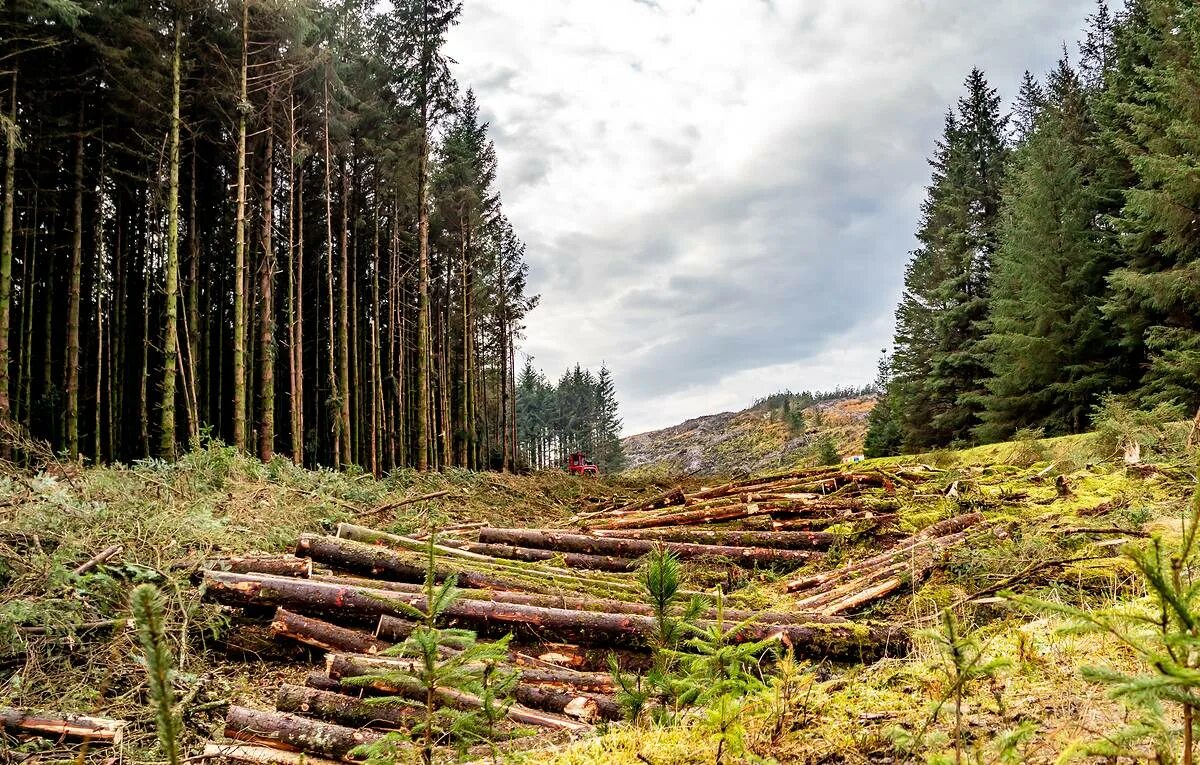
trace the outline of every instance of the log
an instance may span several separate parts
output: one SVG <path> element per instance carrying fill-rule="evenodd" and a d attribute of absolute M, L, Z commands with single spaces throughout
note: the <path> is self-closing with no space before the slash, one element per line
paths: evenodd
<path fill-rule="evenodd" d="M 685 525 L 698 525 L 745 518 L 768 512 L 767 508 L 762 507 L 755 503 L 737 503 L 715 507 L 681 511 L 676 513 L 647 515 L 640 514 L 621 517 L 592 525 L 591 529 L 635 529 Z"/>
<path fill-rule="evenodd" d="M 330 565 L 375 576 L 386 576 L 414 583 L 424 582 L 426 574 L 426 565 L 411 557 L 407 557 L 386 548 L 345 539 L 308 534 L 304 534 L 299 537 L 296 550 L 298 555 L 308 555 L 314 560 Z M 450 571 L 445 567 L 437 567 L 436 574 L 439 582 L 452 573 L 458 575 L 458 581 L 466 586 L 487 589 L 522 589 L 517 583 L 502 578 L 470 571 Z"/>
<path fill-rule="evenodd" d="M 0 726 L 16 734 L 24 734 L 55 739 L 85 740 L 94 743 L 120 746 L 127 721 L 51 711 L 25 710 L 0 706 Z"/>
<path fill-rule="evenodd" d="M 274 748 L 319 754 L 350 761 L 366 758 L 350 756 L 350 752 L 359 746 L 377 741 L 383 734 L 376 731 L 359 729 L 311 720 L 297 715 L 257 710 L 232 704 L 227 711 L 224 735 L 228 738 Z"/>
<path fill-rule="evenodd" d="M 256 573 L 307 578 L 312 574 L 312 562 L 311 558 L 286 555 L 276 556 L 244 556 L 208 559 L 199 564 L 202 570 L 224 571 L 235 573 Z"/>
<path fill-rule="evenodd" d="M 328 651 L 344 651 L 367 654 L 375 654 L 387 649 L 392 645 L 366 633 L 332 624 L 328 622 L 299 614 L 283 608 L 277 608 L 270 626 L 273 636 L 285 637 Z"/>
<path fill-rule="evenodd" d="M 536 529 L 498 528 L 482 528 L 478 534 L 481 542 L 528 546 L 559 551 L 631 557 L 645 555 L 661 545 L 683 559 L 706 557 L 723 557 L 740 563 L 757 564 L 788 563 L 798 565 L 810 562 L 818 554 L 808 551 L 725 545 L 700 544 L 688 542 L 662 542 L 650 540 L 606 537 Z M 815 543 L 832 544 L 832 535 L 829 539 L 815 538 Z"/>
<path fill-rule="evenodd" d="M 389 729 L 403 729 L 411 725 L 415 714 L 414 706 L 402 704 L 374 702 L 332 691 L 284 683 L 279 688 L 276 698 L 276 708 L 278 712 L 304 715 L 350 727 L 365 727 Z"/>
<path fill-rule="evenodd" d="M 305 686 L 309 688 L 339 693 L 346 695 L 354 694 L 358 695 L 361 689 L 348 689 L 343 686 L 341 682 L 329 677 L 326 673 L 314 670 L 305 675 Z"/>
<path fill-rule="evenodd" d="M 610 511 L 614 514 L 624 514 L 641 511 L 658 509 L 670 506 L 683 505 L 686 500 L 682 487 L 676 486 L 649 498 L 633 502 Z"/>
<path fill-rule="evenodd" d="M 372 517 L 414 503 L 424 501 L 428 501 L 449 495 L 452 491 L 448 489 L 437 491 L 423 495 L 404 499 L 399 501 L 383 504 L 373 509 L 355 514 L 357 518 L 362 518 Z"/>
<path fill-rule="evenodd" d="M 451 622 L 478 630 L 513 631 L 525 636 L 575 643 L 630 646 L 647 646 L 656 632 L 654 617 L 631 614 L 615 614 L 550 608 L 465 599 L 460 599 L 447 608 L 445 615 Z M 228 605 L 243 606 L 265 605 L 362 617 L 386 615 L 407 618 L 408 613 L 397 604 L 406 603 L 421 609 L 424 605 L 424 595 L 279 577 L 208 572 L 205 576 L 205 597 Z M 884 652 L 900 650 L 907 644 L 903 630 L 889 626 L 869 627 L 839 621 L 826 624 L 749 624 L 735 638 L 741 641 L 755 641 L 775 636 L 795 647 L 799 655 L 842 658 L 875 657 Z M 713 626 L 711 621 L 700 620 L 696 625 L 703 629 Z"/>
<path fill-rule="evenodd" d="M 576 732 L 591 731 L 591 726 L 569 718 L 528 708 L 518 703 L 509 705 L 506 716 L 516 723 Z M 345 655 L 332 655 L 327 658 L 329 675 L 336 679 L 367 676 L 389 671 L 386 666 L 379 665 L 386 660 L 376 657 L 357 657 L 356 661 Z M 473 694 L 448 688 L 440 688 L 434 693 L 438 704 L 459 709 L 480 709 L 483 704 L 482 700 Z M 385 693 L 398 695 L 424 702 L 425 690 L 416 684 L 386 682 L 377 678 L 369 684 L 372 689 Z M 393 663 L 404 660 L 390 659 Z"/>
<path fill-rule="evenodd" d="M 637 569 L 638 562 L 630 558 L 556 551 L 536 548 L 521 547 L 512 545 L 445 540 L 443 544 L 460 549 L 495 557 L 537 562 L 559 560 L 565 565 L 571 568 L 615 572 L 629 572 Z"/>
<path fill-rule="evenodd" d="M 371 656 L 332 652 L 326 655 L 326 671 L 329 677 L 339 679 L 397 672 L 410 673 L 422 670 L 423 666 L 420 660 L 410 658 Z M 608 672 L 581 672 L 565 669 L 520 668 L 520 682 L 581 692 L 610 693 L 616 690 L 615 682 Z"/>
<path fill-rule="evenodd" d="M 777 532 L 787 532 L 826 528 L 834 524 L 845 523 L 854 524 L 857 529 L 874 528 L 897 522 L 899 516 L 895 513 L 874 513 L 867 511 L 843 516 L 830 516 L 813 518 L 803 517 L 797 517 L 788 513 L 777 514 L 772 513 L 771 528 Z"/>
<path fill-rule="evenodd" d="M 617 721 L 623 717 L 620 707 L 613 699 L 605 696 L 569 693 L 548 688 L 523 684 L 519 684 L 515 690 L 515 698 L 517 702 L 527 707 L 563 715 L 590 723 L 598 720 Z"/>
<path fill-rule="evenodd" d="M 105 549 L 74 569 L 72 573 L 78 576 L 87 573 L 99 565 L 120 554 L 124 549 L 122 545 L 118 544 L 114 544 Z"/>
<path fill-rule="evenodd" d="M 269 747 L 234 744 L 220 744 L 210 743 L 205 746 L 203 753 L 204 760 L 223 759 L 250 765 L 329 765 L 337 761 L 300 753 L 282 750 Z"/>
<path fill-rule="evenodd" d="M 838 540 L 838 535 L 819 532 L 781 532 L 702 529 L 687 527 L 683 528 L 660 528 L 629 530 L 598 530 L 593 534 L 598 537 L 716 545 L 778 549 L 825 549 Z"/>

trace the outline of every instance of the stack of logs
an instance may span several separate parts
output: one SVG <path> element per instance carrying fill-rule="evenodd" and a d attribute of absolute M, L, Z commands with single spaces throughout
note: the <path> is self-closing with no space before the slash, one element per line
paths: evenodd
<path fill-rule="evenodd" d="M 642 501 L 575 517 L 570 529 L 525 529 L 464 526 L 434 542 L 341 523 L 335 536 L 301 535 L 295 557 L 211 561 L 200 571 L 207 599 L 271 617 L 270 629 L 277 638 L 296 641 L 325 651 L 324 669 L 310 673 L 303 684 L 280 687 L 274 712 L 233 705 L 228 712 L 226 735 L 239 744 L 213 746 L 213 753 L 242 762 L 281 761 L 280 749 L 345 760 L 356 746 L 413 723 L 408 708 L 366 700 L 372 695 L 404 695 L 406 688 L 346 679 L 407 671 L 411 660 L 380 655 L 412 631 L 411 608 L 423 609 L 430 548 L 437 581 L 453 575 L 464 592 L 444 614 L 446 625 L 468 628 L 487 638 L 513 634 L 507 663 L 520 677 L 508 716 L 513 724 L 574 734 L 620 716 L 611 678 L 605 671 L 610 653 L 627 669 L 643 668 L 657 627 L 652 611 L 643 601 L 635 572 L 642 556 L 661 544 L 682 559 L 748 567 L 793 570 L 821 562 L 824 551 L 848 533 L 872 533 L 895 521 L 895 488 L 924 480 L 919 473 L 844 472 L 830 468 L 763 479 L 748 479 L 690 493 L 676 488 Z M 786 587 L 799 598 L 789 611 L 756 613 L 724 609 L 726 623 L 746 622 L 737 640 L 777 639 L 801 656 L 863 662 L 906 650 L 907 634 L 895 625 L 849 621 L 844 615 L 920 580 L 938 564 L 947 548 L 964 540 L 983 519 L 966 514 L 938 523 L 861 562 L 793 578 Z M 444 690 L 436 703 L 461 708 L 478 707 L 480 700 L 466 693 Z M 710 610 L 696 626 L 713 627 L 716 614 Z"/>

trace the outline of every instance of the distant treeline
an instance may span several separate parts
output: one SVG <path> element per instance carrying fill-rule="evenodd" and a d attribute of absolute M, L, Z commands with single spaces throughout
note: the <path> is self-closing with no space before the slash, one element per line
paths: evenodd
<path fill-rule="evenodd" d="M 534 299 L 526 293 L 524 247 L 506 218 L 495 187 L 496 155 L 472 93 L 456 86 L 442 47 L 462 8 L 458 0 L 279 2 L 272 0 L 117 2 L 113 0 L 9 0 L 0 14 L 0 136 L 3 140 L 0 234 L 0 422 L 16 425 L 67 453 L 102 461 L 174 456 L 185 441 L 208 433 L 269 460 L 278 450 L 307 465 L 361 465 L 368 469 L 513 466 L 516 450 L 514 344 Z"/>
<path fill-rule="evenodd" d="M 577 364 L 563 373 L 556 384 L 552 383 L 527 360 L 518 379 L 517 388 L 517 414 L 519 453 L 522 464 L 537 468 L 561 466 L 568 454 L 581 450 L 606 472 L 617 471 L 624 467 L 625 459 L 620 437 L 622 424 L 619 415 L 614 381 L 609 370 L 604 366 L 595 374 Z"/>
<path fill-rule="evenodd" d="M 874 384 L 859 386 L 840 386 L 829 390 L 807 391 L 796 393 L 789 390 L 774 393 L 755 400 L 751 408 L 755 410 L 780 410 L 786 408 L 790 410 L 799 410 L 823 402 L 876 395 L 878 391 Z"/>
<path fill-rule="evenodd" d="M 966 92 L 946 114 L 944 130 L 929 161 L 933 169 L 896 319 L 894 349 L 881 363 L 879 383 L 885 394 L 871 417 L 867 453 L 879 455 L 1007 439 L 1022 429 L 1042 429 L 1048 436 L 1082 431 L 1104 394 L 1120 395 L 1136 406 L 1149 407 L 1169 402 L 1193 409 L 1200 401 L 1200 172 L 1200 8 L 1189 0 L 1131 0 L 1116 14 L 1101 3 L 1089 18 L 1078 56 L 1065 55 L 1044 79 L 1026 73 L 1010 116 L 1002 111 L 1000 97 L 977 69 L 966 78 Z"/>

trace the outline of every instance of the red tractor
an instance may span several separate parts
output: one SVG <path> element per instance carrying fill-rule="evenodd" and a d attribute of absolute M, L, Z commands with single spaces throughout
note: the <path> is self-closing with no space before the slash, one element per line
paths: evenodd
<path fill-rule="evenodd" d="M 591 460 L 587 459 L 583 452 L 576 452 L 568 455 L 567 466 L 568 471 L 574 475 L 593 477 L 598 476 L 599 472 L 598 468 Z"/>

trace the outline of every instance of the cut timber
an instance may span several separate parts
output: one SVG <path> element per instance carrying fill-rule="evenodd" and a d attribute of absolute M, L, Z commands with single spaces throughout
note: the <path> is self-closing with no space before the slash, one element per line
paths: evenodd
<path fill-rule="evenodd" d="M 409 658 L 370 656 L 332 652 L 326 655 L 326 671 L 329 676 L 336 679 L 391 673 L 412 673 L 423 669 L 420 660 Z M 616 691 L 615 682 L 609 673 L 599 672 L 593 673 L 562 669 L 520 668 L 520 682 L 582 692 L 609 693 Z"/>
<path fill-rule="evenodd" d="M 0 706 L 0 726 L 14 733 L 25 734 L 57 739 L 87 740 L 95 743 L 102 743 L 120 746 L 124 730 L 127 725 L 127 721 L 48 711 L 24 710 Z"/>
<path fill-rule="evenodd" d="M 610 511 L 614 514 L 623 514 L 641 511 L 658 509 L 670 506 L 683 505 L 686 500 L 682 487 L 677 486 L 649 498 L 628 504 Z"/>
<path fill-rule="evenodd" d="M 305 715 L 351 727 L 367 727 L 391 729 L 401 729 L 411 725 L 415 712 L 414 707 L 408 704 L 382 702 L 378 700 L 370 701 L 336 692 L 284 683 L 279 688 L 276 698 L 276 708 L 278 712 Z"/>
<path fill-rule="evenodd" d="M 840 535 L 818 532 L 783 532 L 719 530 L 688 528 L 666 528 L 631 530 L 598 530 L 593 534 L 598 537 L 672 542 L 780 549 L 821 549 L 829 547 L 838 539 Z"/>
<path fill-rule="evenodd" d="M 645 555 L 661 545 L 685 560 L 703 557 L 724 557 L 741 563 L 760 564 L 783 563 L 802 564 L 812 561 L 816 553 L 799 550 L 704 544 L 607 537 L 534 529 L 500 528 L 482 528 L 478 534 L 481 542 L 511 545 L 523 545 L 559 551 L 631 557 Z M 822 543 L 827 545 L 832 543 L 832 534 L 814 539 L 814 544 Z"/>
<path fill-rule="evenodd" d="M 358 729 L 311 720 L 297 715 L 257 710 L 237 705 L 230 705 L 226 717 L 225 736 L 237 740 L 286 750 L 310 752 L 347 760 L 353 759 L 348 754 L 357 747 L 378 740 L 383 734 L 376 731 Z"/>
<path fill-rule="evenodd" d="M 562 716 L 528 708 L 515 702 L 507 708 L 506 717 L 516 723 L 576 732 L 583 732 L 591 729 L 590 725 Z M 327 659 L 330 676 L 335 679 L 369 676 L 396 671 L 380 664 L 385 660 L 375 657 L 351 657 L 332 655 Z M 409 682 L 394 675 L 386 680 L 375 678 L 367 685 L 374 690 L 385 693 L 398 695 L 424 702 L 426 697 L 426 691 L 414 681 Z M 435 700 L 442 705 L 459 709 L 480 709 L 483 705 L 482 699 L 472 694 L 447 688 L 439 688 L 435 693 Z"/>
<path fill-rule="evenodd" d="M 637 569 L 638 565 L 637 561 L 629 558 L 568 552 L 564 553 L 552 550 L 522 547 L 503 544 L 477 543 L 452 540 L 445 540 L 442 544 L 460 549 L 493 557 L 529 561 L 560 561 L 570 568 L 617 572 L 629 572 Z"/>
<path fill-rule="evenodd" d="M 451 494 L 451 490 L 447 489 L 437 491 L 423 495 L 404 499 L 396 502 L 386 503 L 375 508 L 358 514 L 356 517 L 362 518 L 375 516 L 411 504 L 440 498 Z"/>
<path fill-rule="evenodd" d="M 252 765 L 330 765 L 336 761 L 297 752 L 287 751 L 269 747 L 234 744 L 220 744 L 210 743 L 205 746 L 203 754 L 204 760 L 215 760 L 220 759 Z"/>
<path fill-rule="evenodd" d="M 523 684 L 519 684 L 515 691 L 516 701 L 524 706 L 558 714 L 588 722 L 593 722 L 598 719 L 616 721 L 622 719 L 622 713 L 618 704 L 609 697 L 597 695 L 586 695 L 564 692 L 548 688 Z"/>
<path fill-rule="evenodd" d="M 768 512 L 768 508 L 762 507 L 755 503 L 733 503 L 714 507 L 680 511 L 673 513 L 645 515 L 639 514 L 620 517 L 591 525 L 592 529 L 635 529 L 685 525 L 697 525 L 745 518 Z"/>
<path fill-rule="evenodd" d="M 591 612 L 462 599 L 449 606 L 444 615 L 452 622 L 475 630 L 512 631 L 536 638 L 576 643 L 626 646 L 647 645 L 658 627 L 652 616 Z M 282 606 L 291 610 L 315 611 L 361 617 L 389 615 L 404 618 L 409 614 L 398 603 L 424 608 L 423 595 L 338 585 L 291 578 L 209 572 L 205 576 L 205 597 L 228 605 L 243 606 Z M 893 627 L 855 625 L 840 621 L 833 623 L 793 624 L 749 624 L 736 635 L 736 641 L 756 641 L 776 636 L 796 649 L 797 654 L 810 657 L 869 658 L 905 649 L 907 642 L 903 630 Z M 697 623 L 702 629 L 713 626 L 713 622 L 702 620 Z"/>
<path fill-rule="evenodd" d="M 312 559 L 287 555 L 278 556 L 246 556 L 210 559 L 203 561 L 200 566 L 204 570 L 223 571 L 235 573 L 260 573 L 280 576 L 309 577 L 312 572 Z"/>
<path fill-rule="evenodd" d="M 376 654 L 388 648 L 391 644 L 380 640 L 369 634 L 336 625 L 289 611 L 278 607 L 270 626 L 272 633 L 277 636 L 286 637 L 328 651 L 347 651 L 355 653 Z"/>

